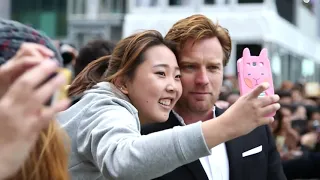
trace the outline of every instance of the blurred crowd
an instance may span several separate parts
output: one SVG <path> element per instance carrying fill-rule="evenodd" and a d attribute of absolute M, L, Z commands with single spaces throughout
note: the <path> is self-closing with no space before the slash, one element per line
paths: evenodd
<path fill-rule="evenodd" d="M 320 161 L 320 84 L 317 82 L 307 82 L 301 81 L 299 82 L 283 81 L 280 87 L 274 92 L 280 96 L 280 101 L 281 106 L 280 110 L 276 113 L 275 120 L 270 126 L 279 152 L 283 163 L 284 170 L 288 179 L 306 178 L 318 176 Z M 226 109 L 234 103 L 240 96 L 237 85 L 237 77 L 233 76 L 226 76 L 219 100 L 216 104 L 220 107 Z"/>

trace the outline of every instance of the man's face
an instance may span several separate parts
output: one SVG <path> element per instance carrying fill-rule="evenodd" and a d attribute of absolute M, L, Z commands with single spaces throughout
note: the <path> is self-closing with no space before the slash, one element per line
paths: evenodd
<path fill-rule="evenodd" d="M 210 110 L 212 113 L 212 109 L 219 96 L 221 85 L 222 87 L 223 75 L 223 52 L 222 47 L 219 41 L 216 37 L 208 38 L 195 42 L 192 40 L 187 41 L 184 47 L 181 52 L 180 57 L 181 80 L 183 89 L 183 93 L 176 106 L 177 109 L 183 109 L 184 111 L 188 111 L 199 114 L 208 113 Z"/>

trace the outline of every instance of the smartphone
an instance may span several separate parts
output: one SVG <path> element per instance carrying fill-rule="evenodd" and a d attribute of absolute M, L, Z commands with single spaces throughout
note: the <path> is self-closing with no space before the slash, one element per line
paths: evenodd
<path fill-rule="evenodd" d="M 269 87 L 266 91 L 262 92 L 257 98 L 267 96 L 274 95 L 274 86 L 272 77 L 272 73 L 269 59 L 268 58 L 268 53 L 266 48 L 262 49 L 259 55 L 260 56 L 251 56 L 250 51 L 247 47 L 243 50 L 243 54 L 242 58 L 238 59 L 237 64 L 238 81 L 240 93 L 241 96 L 246 94 L 252 91 L 255 87 L 264 82 L 268 82 L 270 86 Z M 275 112 L 271 114 L 270 113 L 269 117 L 274 116 L 276 112 Z"/>
<path fill-rule="evenodd" d="M 55 76 L 59 74 L 61 74 L 65 77 L 66 81 L 65 85 L 63 86 L 54 93 L 54 94 L 45 105 L 50 106 L 59 101 L 68 97 L 67 93 L 68 89 L 68 85 L 71 83 L 71 79 L 72 75 L 71 71 L 65 68 L 59 68 L 57 72 L 50 76 L 49 79 L 54 77 Z"/>

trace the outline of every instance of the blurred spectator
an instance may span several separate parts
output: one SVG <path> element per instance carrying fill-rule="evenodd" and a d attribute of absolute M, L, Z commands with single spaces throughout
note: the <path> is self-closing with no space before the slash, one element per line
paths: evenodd
<path fill-rule="evenodd" d="M 279 103 L 280 102 L 282 104 L 286 104 L 288 105 L 292 103 L 291 93 L 290 91 L 280 90 L 278 91 L 276 91 L 276 95 L 277 93 L 280 97 Z"/>
<path fill-rule="evenodd" d="M 320 177 L 320 170 L 319 172 L 320 166 L 320 153 L 316 153 L 312 152 L 298 158 L 289 160 L 284 162 L 283 164 L 283 168 L 285 173 L 288 180 L 301 179 L 315 179 L 315 178 L 319 179 Z"/>
<path fill-rule="evenodd" d="M 75 96 L 77 92 L 83 92 L 89 88 L 90 88 L 95 84 L 99 82 L 101 77 L 108 67 L 109 63 L 109 58 L 103 58 L 111 54 L 115 46 L 112 42 L 105 40 L 92 40 L 80 50 L 79 55 L 76 60 L 75 69 L 76 76 L 72 83 L 73 85 L 69 87 L 68 93 L 69 97 Z"/>
<path fill-rule="evenodd" d="M 288 91 L 292 90 L 292 89 L 294 85 L 291 81 L 283 81 L 280 88 L 281 91 Z"/>
<path fill-rule="evenodd" d="M 227 97 L 227 101 L 230 105 L 230 106 L 236 102 L 240 96 L 240 95 L 236 93 L 232 93 Z"/>
<path fill-rule="evenodd" d="M 106 40 L 92 40 L 83 47 L 80 49 L 79 54 L 75 61 L 75 67 L 74 65 L 75 72 L 75 76 L 76 76 L 91 62 L 101 57 L 106 56 L 111 54 L 115 46 L 115 44 L 110 41 Z M 107 70 L 108 64 L 105 64 L 105 66 L 102 66 L 102 64 L 100 64 L 101 74 L 101 76 L 106 68 Z"/>
<path fill-rule="evenodd" d="M 67 66 L 73 67 L 75 64 L 75 60 L 78 55 L 78 51 L 76 50 L 75 46 L 69 43 L 70 44 L 66 43 L 60 43 L 60 45 L 59 50 L 63 59 L 63 66 L 65 67 L 69 67 Z"/>
<path fill-rule="evenodd" d="M 303 95 L 302 88 L 298 87 L 294 88 L 291 90 L 291 93 L 292 103 L 297 104 L 303 103 Z"/>
<path fill-rule="evenodd" d="M 297 148 L 298 143 L 300 138 L 298 132 L 293 129 L 291 125 L 291 119 L 290 121 L 291 112 L 289 108 L 287 107 L 281 107 L 281 109 L 276 113 L 275 120 L 271 125 L 272 132 L 273 132 L 277 147 L 278 150 L 282 159 L 291 159 L 302 154 Z"/>

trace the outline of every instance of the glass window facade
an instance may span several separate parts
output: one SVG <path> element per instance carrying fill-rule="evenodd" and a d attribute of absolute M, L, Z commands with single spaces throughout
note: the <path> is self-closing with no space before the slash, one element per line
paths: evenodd
<path fill-rule="evenodd" d="M 138 7 L 157 7 L 155 6 L 159 5 L 159 0 L 136 0 L 135 4 L 137 8 Z"/>
<path fill-rule="evenodd" d="M 275 86 L 279 86 L 284 80 L 289 80 L 293 82 L 297 82 L 297 81 L 302 79 L 311 82 L 320 82 L 320 64 L 315 62 L 315 60 L 304 57 L 293 52 L 291 52 L 286 49 L 282 48 L 276 44 L 272 44 L 268 46 L 269 50 L 269 56 L 271 63 L 273 74 L 274 82 Z M 278 67 L 280 64 L 280 68 Z M 280 69 L 280 74 L 279 72 Z"/>
<path fill-rule="evenodd" d="M 86 12 L 86 1 L 84 0 L 68 0 L 72 3 L 70 3 L 72 6 L 72 14 L 85 14 Z"/>
<path fill-rule="evenodd" d="M 215 0 L 204 0 L 204 4 L 206 5 L 210 5 L 215 4 Z"/>
<path fill-rule="evenodd" d="M 238 3 L 262 3 L 265 1 L 263 0 L 238 0 Z"/>
<path fill-rule="evenodd" d="M 47 35 L 52 38 L 62 38 L 66 37 L 67 31 L 67 14 L 66 16 L 67 0 L 27 0 L 29 1 L 21 0 L 12 0 L 12 6 L 11 17 L 12 19 L 28 25 L 40 31 L 45 33 Z"/>
<path fill-rule="evenodd" d="M 185 6 L 190 4 L 191 3 L 190 0 L 169 0 L 169 5 L 172 6 Z"/>
<path fill-rule="evenodd" d="M 296 12 L 295 5 L 292 0 L 277 0 L 275 1 L 276 3 L 277 11 L 280 16 L 289 22 L 293 24 L 296 24 L 295 20 Z"/>
<path fill-rule="evenodd" d="M 126 4 L 125 0 L 99 0 L 99 14 L 116 13 L 125 13 L 125 4 Z M 145 5 L 144 3 L 150 4 L 147 2 L 143 2 L 140 0 L 141 1 L 139 5 Z M 152 1 L 149 0 L 151 5 L 154 5 L 151 3 L 155 1 L 154 0 Z M 138 4 L 138 1 L 137 2 Z"/>

